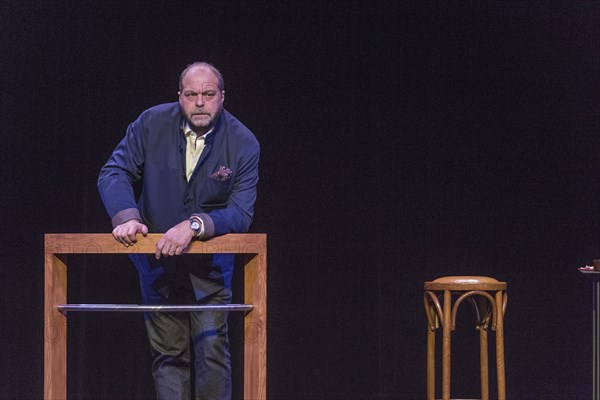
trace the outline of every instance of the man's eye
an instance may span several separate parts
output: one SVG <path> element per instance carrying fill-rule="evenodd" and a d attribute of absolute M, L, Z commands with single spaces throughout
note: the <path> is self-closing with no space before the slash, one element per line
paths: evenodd
<path fill-rule="evenodd" d="M 212 98 L 216 96 L 216 93 L 214 92 L 208 92 L 203 95 L 207 98 Z"/>
<path fill-rule="evenodd" d="M 197 97 L 197 94 L 192 92 L 187 92 L 189 93 L 185 93 L 184 96 L 189 99 L 191 99 Z"/>

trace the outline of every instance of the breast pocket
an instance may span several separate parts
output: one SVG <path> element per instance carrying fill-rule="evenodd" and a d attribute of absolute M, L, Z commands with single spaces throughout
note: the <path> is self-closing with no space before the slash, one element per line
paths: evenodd
<path fill-rule="evenodd" d="M 202 209 L 209 210 L 227 207 L 229 197 L 233 189 L 234 177 L 233 171 L 226 167 L 220 166 L 216 166 L 212 168 L 207 168 L 204 172 L 203 183 L 198 197 L 199 199 L 199 205 Z"/>

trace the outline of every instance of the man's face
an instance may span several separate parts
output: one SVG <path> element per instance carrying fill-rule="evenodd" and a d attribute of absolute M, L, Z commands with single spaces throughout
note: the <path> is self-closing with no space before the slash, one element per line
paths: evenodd
<path fill-rule="evenodd" d="M 222 110 L 224 99 L 224 91 L 219 90 L 217 77 L 210 69 L 203 67 L 197 67 L 189 70 L 182 80 L 182 89 L 179 93 L 179 101 L 181 109 L 191 128 L 193 130 L 200 135 L 204 134 L 214 126 L 215 122 Z"/>

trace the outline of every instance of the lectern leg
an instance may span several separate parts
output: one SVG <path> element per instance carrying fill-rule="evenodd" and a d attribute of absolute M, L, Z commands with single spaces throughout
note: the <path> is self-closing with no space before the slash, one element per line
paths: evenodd
<path fill-rule="evenodd" d="M 600 353 L 599 355 L 600 347 L 600 319 L 598 313 L 600 309 L 600 281 L 594 282 L 593 291 L 594 302 L 593 307 L 593 400 L 600 400 Z"/>
<path fill-rule="evenodd" d="M 245 328 L 244 337 L 244 398 L 253 400 L 266 399 L 266 280 L 266 256 L 257 254 L 246 258 L 244 278 L 244 295 L 246 304 L 253 304 L 253 310 L 246 314 L 244 324 Z"/>
<path fill-rule="evenodd" d="M 66 256 L 58 256 L 54 254 L 47 254 L 45 262 L 45 314 L 44 371 L 44 400 L 57 400 L 66 399 L 67 395 L 66 391 L 67 365 L 66 354 L 67 350 L 66 335 L 66 317 L 57 309 L 56 305 L 67 303 L 67 273 Z"/>

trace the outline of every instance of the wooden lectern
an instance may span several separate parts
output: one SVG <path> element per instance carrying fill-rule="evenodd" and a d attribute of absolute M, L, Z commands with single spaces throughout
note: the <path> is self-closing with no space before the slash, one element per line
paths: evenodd
<path fill-rule="evenodd" d="M 67 254 L 154 254 L 158 242 L 163 234 L 149 234 L 145 237 L 138 235 L 138 241 L 134 246 L 126 247 L 115 241 L 111 234 L 45 234 L 45 328 L 44 359 L 44 399 L 48 400 L 67 399 L 67 347 L 66 332 L 67 322 L 66 311 L 172 311 L 158 307 L 149 309 L 142 306 L 98 305 L 67 305 Z M 251 310 L 244 315 L 244 399 L 266 399 L 266 296 L 267 286 L 266 263 L 266 234 L 229 234 L 204 241 L 193 241 L 185 252 L 189 254 L 207 254 L 224 253 L 245 254 L 244 279 L 244 300 L 246 304 L 226 306 L 230 310 Z M 188 311 L 206 309 L 212 306 L 173 306 Z"/>

